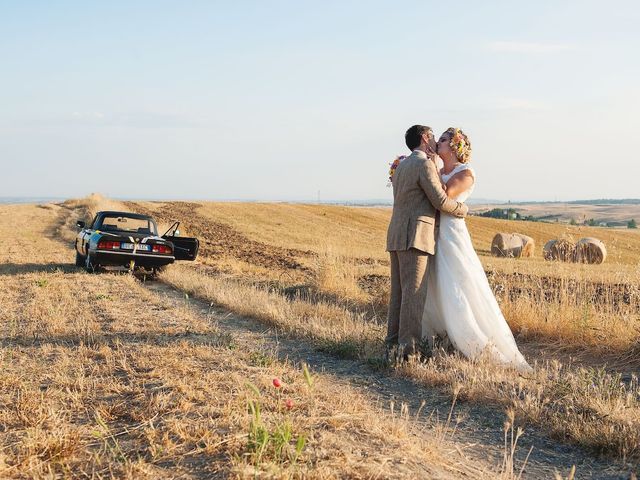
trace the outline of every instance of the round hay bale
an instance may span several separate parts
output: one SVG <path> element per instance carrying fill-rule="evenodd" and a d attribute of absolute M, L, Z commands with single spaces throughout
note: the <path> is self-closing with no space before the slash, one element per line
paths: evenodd
<path fill-rule="evenodd" d="M 515 233 L 514 234 L 522 239 L 523 245 L 520 257 L 533 257 L 535 248 L 535 242 L 533 238 L 523 234 Z"/>
<path fill-rule="evenodd" d="M 557 241 L 558 240 L 552 239 L 545 243 L 544 247 L 543 248 L 543 256 L 545 260 L 554 260 L 553 255 L 553 247 Z"/>
<path fill-rule="evenodd" d="M 559 239 L 554 245 L 552 249 L 554 253 L 554 257 L 559 260 L 565 262 L 573 262 L 575 257 L 575 245 L 571 242 L 565 239 Z"/>
<path fill-rule="evenodd" d="M 534 241 L 529 237 L 519 234 L 498 233 L 493 238 L 491 246 L 491 251 L 492 255 L 500 257 L 512 257 L 533 256 Z"/>
<path fill-rule="evenodd" d="M 520 255 L 522 247 L 522 240 L 514 235 L 505 233 L 497 233 L 492 240 L 491 247 L 491 254 L 498 257 L 516 257 Z"/>
<path fill-rule="evenodd" d="M 576 246 L 566 239 L 558 239 L 556 240 L 551 240 L 545 244 L 543 251 L 545 260 L 557 260 L 567 262 L 574 262 Z"/>
<path fill-rule="evenodd" d="M 594 264 L 601 264 L 605 261 L 607 254 L 606 248 L 603 242 L 598 239 L 589 237 L 580 239 L 576 244 L 575 257 L 575 262 Z"/>

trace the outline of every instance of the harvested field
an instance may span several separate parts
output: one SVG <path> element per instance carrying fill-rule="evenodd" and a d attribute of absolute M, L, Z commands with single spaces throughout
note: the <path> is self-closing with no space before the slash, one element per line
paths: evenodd
<path fill-rule="evenodd" d="M 207 218 L 221 223 L 228 214 L 227 225 L 279 248 L 299 247 L 309 240 L 308 251 L 298 248 L 298 262 L 311 268 L 268 271 L 240 262 L 217 279 L 206 270 L 183 268 L 166 273 L 165 281 L 182 290 L 264 320 L 293 334 L 308 338 L 339 354 L 359 358 L 380 355 L 382 330 L 385 321 L 388 290 L 387 262 L 382 249 L 389 210 L 302 205 L 246 204 L 202 204 L 197 209 L 197 222 Z M 568 408 L 586 409 L 589 395 L 578 394 L 583 388 L 580 378 L 592 378 L 589 369 L 605 367 L 612 375 L 620 372 L 633 391 L 638 390 L 633 375 L 640 366 L 638 351 L 640 327 L 638 268 L 627 251 L 619 249 L 611 263 L 597 266 L 545 262 L 539 252 L 536 258 L 506 259 L 488 257 L 488 251 L 478 250 L 490 280 L 511 325 L 532 362 L 538 359 L 546 380 L 536 379 L 527 394 L 534 397 L 522 403 L 510 394 L 498 395 L 506 405 L 515 401 L 521 415 L 541 424 L 559 425 L 556 415 Z M 564 417 L 569 422 L 559 435 L 600 450 L 614 452 L 626 458 L 636 440 L 614 427 L 612 437 L 588 433 L 596 427 L 582 417 Z M 554 367 L 543 363 L 554 359 L 572 364 L 558 375 L 558 380 L 576 375 L 576 397 L 567 403 L 558 397 L 558 410 L 549 417 L 542 417 L 530 410 L 531 402 L 544 401 L 544 394 L 533 385 L 540 382 L 553 392 Z M 488 233 L 508 229 L 501 221 L 471 217 L 468 221 L 475 244 L 481 239 L 491 240 Z M 542 239 L 557 234 L 555 225 L 518 222 L 519 231 L 532 237 L 541 251 Z M 263 299 L 254 308 L 248 303 L 234 300 L 220 293 L 227 289 L 246 289 L 245 296 Z M 614 251 L 624 240 L 640 247 L 640 237 L 623 235 L 612 240 Z M 487 373 L 481 390 L 487 398 L 495 391 L 494 380 L 484 383 L 497 373 Z M 172 211 L 172 203 L 145 203 L 142 207 Z M 225 265 L 225 259 L 202 258 L 205 265 Z M 455 383 L 452 367 L 448 366 L 444 377 Z M 514 378 L 506 382 L 522 388 L 523 382 Z M 630 418 L 636 418 L 635 407 L 628 403 Z M 581 227 L 575 230 L 576 236 L 587 235 Z M 350 223 L 353 215 L 360 215 L 351 228 Z M 279 220 L 287 218 L 291 223 L 285 225 Z M 322 244 L 312 239 L 323 238 Z M 271 232 L 262 236 L 261 231 Z"/>
<path fill-rule="evenodd" d="M 225 317 L 209 309 L 203 312 L 193 307 L 186 296 L 177 303 L 150 289 L 132 276 L 117 274 L 88 275 L 71 266 L 72 251 L 68 243 L 55 240 L 50 233 L 69 222 L 69 215 L 81 212 L 57 205 L 45 208 L 26 205 L 0 208 L 0 290 L 2 294 L 0 314 L 0 356 L 3 366 L 0 376 L 0 477 L 5 478 L 201 478 L 270 476 L 300 478 L 367 478 L 377 475 L 402 479 L 417 475 L 433 478 L 494 478 L 501 468 L 479 460 L 465 463 L 447 429 L 419 422 L 337 379 L 317 371 L 306 377 L 300 366 L 279 358 L 272 346 L 255 343 L 235 348 L 240 339 L 216 326 Z M 272 378 L 280 378 L 284 386 L 279 390 L 272 385 Z M 250 414 L 260 407 L 260 417 Z"/>
<path fill-rule="evenodd" d="M 137 348 L 120 356 L 130 363 L 150 365 L 179 401 L 162 414 L 174 428 L 186 428 L 180 418 L 211 418 L 211 408 L 230 400 L 220 389 L 238 397 L 225 411 L 230 423 L 207 420 L 225 427 L 212 442 L 214 449 L 155 421 L 153 407 L 134 419 L 115 417 L 109 433 L 137 429 L 115 437 L 138 455 L 135 467 L 117 459 L 117 453 L 94 454 L 88 433 L 96 428 L 93 410 L 76 420 L 77 445 L 54 467 L 50 458 L 21 457 L 12 449 L 4 462 L 16 471 L 40 476 L 48 467 L 59 473 L 72 469 L 93 474 L 113 469 L 115 477 L 210 476 L 203 464 L 223 465 L 217 473 L 245 477 L 260 472 L 278 475 L 308 476 L 312 470 L 322 478 L 371 475 L 362 462 L 363 454 L 332 455 L 333 448 L 355 453 L 351 445 L 371 437 L 369 454 L 390 459 L 375 471 L 384 476 L 410 477 L 430 464 L 428 476 L 494 478 L 497 471 L 507 479 L 510 469 L 470 448 L 467 460 L 457 457 L 452 465 L 446 449 L 430 445 L 409 421 L 400 432 L 371 399 L 358 390 L 346 390 L 337 379 L 314 373 L 327 395 L 310 397 L 298 364 L 290 364 L 258 347 L 239 354 L 227 330 L 214 325 L 239 313 L 328 356 L 370 364 L 381 371 L 398 374 L 419 388 L 420 384 L 497 413 L 490 422 L 499 434 L 506 409 L 513 411 L 512 427 L 522 426 L 534 441 L 528 472 L 538 479 L 551 463 L 562 473 L 571 466 L 543 451 L 557 443 L 582 445 L 583 450 L 571 450 L 579 470 L 601 477 L 622 478 L 637 466 L 640 389 L 633 374 L 638 368 L 638 331 L 637 266 L 631 262 L 597 266 L 551 264 L 540 259 L 497 259 L 480 254 L 507 317 L 536 372 L 528 379 L 484 362 L 472 362 L 438 353 L 426 364 L 407 365 L 394 370 L 380 361 L 388 286 L 387 261 L 383 249 L 388 210 L 300 205 L 131 202 L 126 207 L 141 212 L 151 212 L 167 226 L 173 220 L 182 220 L 184 235 L 204 235 L 200 261 L 172 267 L 162 277 L 162 282 L 185 295 L 183 302 L 168 302 L 129 276 L 75 274 L 68 245 L 49 237 L 39 246 L 43 222 L 51 225 L 69 241 L 76 215 L 89 215 L 107 201 L 95 198 L 41 208 L 29 206 L 0 208 L 0 219 L 20 219 L 25 235 L 21 250 L 2 245 L 8 253 L 0 263 L 0 278 L 12 293 L 6 301 L 13 316 L 5 318 L 4 348 L 26 365 L 35 361 L 41 372 L 56 370 L 49 355 L 33 350 L 54 341 L 75 364 L 81 347 Z M 243 375 L 265 392 L 273 375 L 292 379 L 294 404 L 309 402 L 324 410 L 320 424 L 305 410 L 303 415 L 282 416 L 277 404 L 265 399 L 265 421 L 274 429 L 289 419 L 296 434 L 314 432 L 299 459 L 277 456 L 277 450 L 257 459 L 245 437 L 230 439 L 231 432 L 249 436 L 251 424 L 247 411 L 248 390 L 238 384 Z M 346 402 L 377 416 L 376 425 L 349 423 L 359 436 L 326 433 L 327 417 L 350 415 Z M 426 456 L 400 469 L 392 453 L 372 439 L 388 434 L 402 451 L 418 444 Z M 151 426 L 174 445 L 157 458 L 149 454 L 148 436 L 133 434 Z M 224 311 L 220 314 L 194 309 L 190 302 L 193 296 Z M 15 425 L 3 443 L 24 442 L 24 426 Z M 195 393 L 175 382 L 187 382 L 193 372 L 203 380 Z M 149 372 L 130 374 L 127 385 L 147 384 Z M 107 386 L 121 377 L 120 369 L 100 372 Z M 120 397 L 111 390 L 99 393 L 86 389 L 108 404 Z M 68 409 L 66 393 L 57 392 L 54 411 Z M 472 418 L 462 438 L 478 440 Z M 83 302 L 97 306 L 95 316 L 81 315 Z M 35 292 L 23 298 L 18 287 L 27 281 Z M 345 404 L 327 405 L 336 398 L 334 387 L 345 395 Z M 183 349 L 188 368 L 175 365 Z M 92 379 L 94 371 L 86 368 L 83 378 Z M 471 232 L 475 239 L 475 219 L 470 219 Z M 484 438 L 480 451 L 491 451 Z M 598 463 L 595 455 L 605 455 L 605 464 Z M 53 429 L 66 428 L 67 417 Z M 155 305 L 148 313 L 142 308 L 145 303 Z M 192 427 L 202 433 L 200 419 Z M 456 434 L 449 437 L 455 450 Z M 521 463 L 527 452 L 516 454 Z M 42 372 L 32 382 L 42 382 Z M 91 401 L 80 397 L 82 406 Z"/>
<path fill-rule="evenodd" d="M 199 210 L 201 205 L 196 203 L 181 203 L 166 204 L 155 210 L 150 209 L 132 202 L 124 202 L 126 206 L 137 212 L 154 215 L 157 221 L 169 224 L 175 219 L 184 219 L 183 224 L 188 234 L 201 238 L 201 255 L 209 258 L 231 257 L 242 262 L 269 269 L 305 269 L 295 258 L 303 256 L 312 255 L 312 252 L 274 246 L 250 238 L 234 229 L 227 224 L 211 221 L 201 216 Z"/>
<path fill-rule="evenodd" d="M 388 295 L 388 263 L 383 247 L 389 210 L 376 208 L 356 208 L 304 205 L 217 203 L 149 202 L 132 203 L 127 205 L 137 211 L 152 212 L 167 223 L 184 217 L 186 231 L 213 235 L 216 250 L 204 249 L 197 269 L 202 275 L 221 274 L 243 284 L 269 288 L 289 297 L 296 295 L 311 303 L 328 303 L 375 324 L 385 324 Z M 525 338 L 553 345 L 560 342 L 566 351 L 581 351 L 585 342 L 591 346 L 594 356 L 618 354 L 632 362 L 630 369 L 640 366 L 640 360 L 633 360 L 640 337 L 640 253 L 632 258 L 633 251 L 640 252 L 640 236 L 617 231 L 609 232 L 612 253 L 604 265 L 570 264 L 544 261 L 541 252 L 543 239 L 558 233 L 556 225 L 517 221 L 519 230 L 535 239 L 538 251 L 535 258 L 494 258 L 488 251 L 478 250 L 495 292 L 501 302 L 514 331 Z M 474 243 L 492 242 L 488 232 L 508 229 L 505 221 L 472 217 L 468 221 Z M 566 237 L 588 235 L 589 228 L 561 226 Z M 622 242 L 633 242 L 623 249 Z"/>

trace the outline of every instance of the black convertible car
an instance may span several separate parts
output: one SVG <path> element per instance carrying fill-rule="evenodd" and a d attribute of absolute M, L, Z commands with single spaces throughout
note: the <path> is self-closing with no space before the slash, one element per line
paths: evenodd
<path fill-rule="evenodd" d="M 102 211 L 97 213 L 91 224 L 87 226 L 83 221 L 78 221 L 77 226 L 81 229 L 76 238 L 76 265 L 83 267 L 91 273 L 104 266 L 117 266 L 126 267 L 130 269 L 139 268 L 150 270 L 155 273 L 161 268 L 178 260 L 194 260 L 198 254 L 199 242 L 196 238 L 179 237 L 179 222 L 175 222 L 164 235 L 159 236 L 156 223 L 151 216 L 126 212 L 110 211 Z"/>

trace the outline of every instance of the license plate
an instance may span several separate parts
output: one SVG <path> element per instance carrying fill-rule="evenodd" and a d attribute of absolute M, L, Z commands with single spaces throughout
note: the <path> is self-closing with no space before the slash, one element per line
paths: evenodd
<path fill-rule="evenodd" d="M 139 251 L 148 251 L 152 250 L 150 245 L 142 244 L 138 244 L 137 249 Z M 121 243 L 121 249 L 132 250 L 133 250 L 135 244 L 131 243 Z"/>

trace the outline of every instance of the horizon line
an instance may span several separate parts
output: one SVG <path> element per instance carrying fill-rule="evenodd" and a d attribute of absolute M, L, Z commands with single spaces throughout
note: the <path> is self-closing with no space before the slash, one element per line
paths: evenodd
<path fill-rule="evenodd" d="M 324 204 L 393 204 L 393 199 L 375 198 L 339 199 L 341 198 L 329 199 L 295 198 L 234 198 L 230 197 L 220 198 L 186 197 L 159 197 L 105 196 L 114 200 L 141 201 L 190 201 L 219 202 L 266 203 L 270 202 L 279 203 L 301 203 Z M 601 198 L 561 200 L 510 200 L 498 199 L 478 198 L 472 199 L 465 203 L 480 205 L 505 204 L 550 203 L 565 203 L 600 202 L 604 204 L 611 202 L 640 202 L 640 198 Z M 84 197 L 40 196 L 27 195 L 23 196 L 0 196 L 0 203 L 39 203 L 49 201 L 62 201 Z"/>

